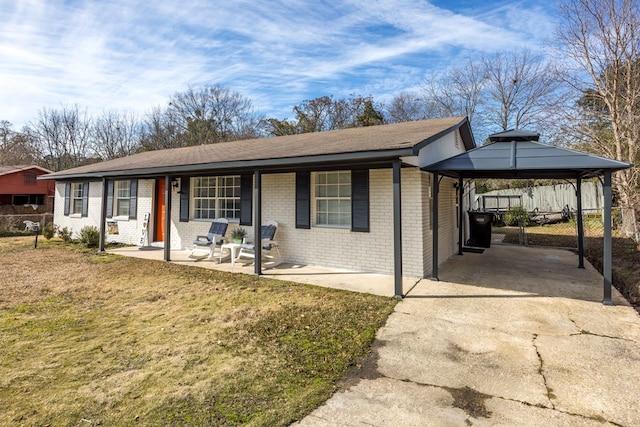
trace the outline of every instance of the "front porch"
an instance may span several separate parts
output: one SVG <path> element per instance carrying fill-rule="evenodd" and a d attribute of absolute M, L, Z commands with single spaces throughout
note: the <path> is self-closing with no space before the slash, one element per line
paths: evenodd
<path fill-rule="evenodd" d="M 269 268 L 269 263 L 264 263 L 261 276 L 275 279 L 308 284 L 343 290 L 368 293 L 383 296 L 394 297 L 394 276 L 381 274 L 315 266 L 289 263 L 285 262 L 273 268 Z M 178 264 L 222 271 L 235 273 L 254 274 L 254 266 L 250 260 L 237 261 L 233 267 L 228 257 L 221 263 L 215 257 L 213 260 L 189 258 L 190 250 L 170 250 L 171 262 Z M 119 255 L 160 261 L 164 260 L 164 247 L 147 247 L 141 248 L 132 246 L 109 250 L 108 252 Z M 403 277 L 403 289 L 405 293 L 412 289 L 422 279 L 418 277 Z"/>

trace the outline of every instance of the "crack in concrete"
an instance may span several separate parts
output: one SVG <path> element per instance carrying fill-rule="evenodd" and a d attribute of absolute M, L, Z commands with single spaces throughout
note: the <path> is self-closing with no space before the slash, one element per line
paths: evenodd
<path fill-rule="evenodd" d="M 569 334 L 569 336 L 587 335 L 599 337 L 604 338 L 624 341 L 632 343 L 637 344 L 637 342 L 633 340 L 627 338 L 600 334 L 585 330 L 580 327 L 575 320 L 570 317 L 567 318 L 573 323 L 575 327 L 578 331 L 577 333 Z"/>
<path fill-rule="evenodd" d="M 475 394 L 483 397 L 483 401 L 494 398 L 509 402 L 513 402 L 527 406 L 545 410 L 550 410 L 567 415 L 577 417 L 588 420 L 611 424 L 617 427 L 625 427 L 625 426 L 616 422 L 607 419 L 601 416 L 592 416 L 571 412 L 554 407 L 556 406 L 549 407 L 538 404 L 534 404 L 529 402 L 502 396 L 487 394 L 474 390 L 467 386 L 460 388 L 456 388 L 428 383 L 423 383 L 404 378 L 399 378 L 391 377 L 380 373 L 380 377 L 392 380 L 414 384 L 419 386 L 436 388 L 444 390 L 451 394 L 451 390 L 470 390 Z M 473 415 L 466 411 L 465 412 L 471 417 L 475 417 Z M 490 418 L 491 411 L 488 411 L 489 416 L 484 418 Z M 454 407 L 465 410 L 454 404 Z"/>
<path fill-rule="evenodd" d="M 418 278 L 416 282 L 405 292 L 404 293 L 403 297 L 406 297 L 420 282 L 424 279 L 422 278 Z"/>
<path fill-rule="evenodd" d="M 374 341 L 369 355 L 359 360 L 349 374 L 342 378 L 339 389 L 346 391 L 364 379 L 373 381 L 382 378 L 414 384 L 420 386 L 437 388 L 447 391 L 454 400 L 453 406 L 463 410 L 469 417 L 464 421 L 469 425 L 469 418 L 476 418 L 481 417 L 490 419 L 492 413 L 485 407 L 484 403 L 491 398 L 517 403 L 530 407 L 551 410 L 567 415 L 602 423 L 609 423 L 617 427 L 624 427 L 624 426 L 600 416 L 590 416 L 571 412 L 557 408 L 551 399 L 557 399 L 548 384 L 544 372 L 544 362 L 537 346 L 536 341 L 539 335 L 534 333 L 532 341 L 540 364 L 538 371 L 543 379 L 544 384 L 547 391 L 547 397 L 551 407 L 506 397 L 482 393 L 467 386 L 461 388 L 457 388 L 427 383 L 423 383 L 406 378 L 397 378 L 386 375 L 379 371 L 378 363 L 380 358 L 379 349 L 386 345 L 386 341 L 378 340 Z M 473 397 L 470 402 L 465 401 L 466 397 Z"/>
<path fill-rule="evenodd" d="M 532 344 L 536 352 L 537 357 L 539 362 L 538 372 L 542 378 L 546 391 L 546 396 L 549 401 L 551 408 L 555 410 L 555 405 L 552 400 L 552 399 L 556 398 L 551 387 L 547 384 L 547 379 L 544 372 L 544 362 L 536 343 L 537 338 L 539 334 L 533 334 Z"/>

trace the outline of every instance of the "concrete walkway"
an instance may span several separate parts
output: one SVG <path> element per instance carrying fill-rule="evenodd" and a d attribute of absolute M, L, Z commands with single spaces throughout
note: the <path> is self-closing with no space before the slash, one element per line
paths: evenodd
<path fill-rule="evenodd" d="M 614 289 L 614 306 L 602 306 L 602 277 L 589 265 L 584 269 L 577 269 L 577 257 L 569 251 L 497 245 L 480 254 L 455 256 L 441 267 L 439 283 L 422 279 L 397 307 L 377 336 L 372 356 L 346 380 L 340 390 L 322 406 L 300 422 L 297 426 L 493 426 L 498 425 L 539 426 L 640 426 L 640 317 Z"/>

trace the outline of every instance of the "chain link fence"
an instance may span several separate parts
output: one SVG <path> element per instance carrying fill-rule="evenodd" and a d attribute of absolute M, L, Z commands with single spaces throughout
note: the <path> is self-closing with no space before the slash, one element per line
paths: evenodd
<path fill-rule="evenodd" d="M 578 242 L 577 212 L 527 212 L 520 207 L 521 212 L 514 210 L 509 214 L 503 215 L 502 223 L 492 229 L 494 234 L 504 234 L 504 243 L 534 246 L 542 246 L 566 248 L 577 252 Z M 612 209 L 612 253 L 614 284 L 633 305 L 640 304 L 640 237 L 637 214 L 633 210 L 616 207 Z M 604 226 L 602 209 L 583 209 L 584 245 L 584 253 L 586 258 L 598 271 L 602 271 Z"/>
<path fill-rule="evenodd" d="M 513 232 L 510 228 L 503 229 L 499 226 L 505 225 L 518 228 L 518 242 L 509 239 L 509 243 L 518 243 L 522 245 L 536 244 L 543 241 L 549 241 L 549 246 L 555 246 L 577 248 L 578 227 L 577 214 L 576 210 L 567 210 L 560 212 L 528 212 L 518 206 L 501 216 L 497 217 L 495 233 L 507 232 L 507 236 Z M 640 244 L 640 234 L 637 215 L 634 210 L 616 207 L 612 209 L 612 237 L 617 238 L 628 238 Z M 585 246 L 594 238 L 602 238 L 604 234 L 603 209 L 587 209 L 582 211 Z M 554 245 L 554 240 L 551 236 L 556 236 Z M 549 236 L 545 239 L 541 236 Z"/>
<path fill-rule="evenodd" d="M 33 214 L 10 214 L 0 215 L 0 236 L 11 236 L 25 234 L 32 234 L 32 232 L 26 228 L 25 221 L 39 222 L 41 230 L 47 224 L 53 222 L 53 213 L 35 213 Z"/>

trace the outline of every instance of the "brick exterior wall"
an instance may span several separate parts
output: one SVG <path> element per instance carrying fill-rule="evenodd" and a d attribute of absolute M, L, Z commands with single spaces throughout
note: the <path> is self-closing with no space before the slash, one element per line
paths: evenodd
<path fill-rule="evenodd" d="M 295 229 L 295 173 L 262 174 L 262 221 L 273 219 L 279 223 L 276 239 L 279 243 L 283 258 L 288 262 L 341 268 L 362 271 L 392 274 L 394 269 L 393 237 L 393 189 L 391 169 L 370 170 L 370 232 L 353 232 L 348 229 L 318 227 Z M 404 167 L 401 172 L 403 275 L 409 277 L 428 277 L 431 273 L 431 175 L 413 167 Z M 137 219 L 112 218 L 118 222 L 119 235 L 107 234 L 107 241 L 137 244 L 140 235 L 144 213 L 151 213 L 148 231 L 149 242 L 153 242 L 155 194 L 155 180 L 138 180 Z M 439 257 L 441 263 L 456 252 L 457 237 L 454 180 L 443 179 L 441 183 L 440 204 L 440 230 Z M 89 188 L 89 209 L 87 217 L 73 216 L 63 216 L 65 183 L 57 183 L 54 224 L 72 229 L 76 236 L 83 226 L 98 226 L 100 221 L 102 182 L 91 182 Z M 171 249 L 189 249 L 196 235 L 207 234 L 211 221 L 199 221 L 179 222 L 179 195 L 172 189 L 171 218 Z M 230 221 L 227 236 L 237 226 L 237 222 Z M 243 226 L 251 235 L 254 227 Z"/>

